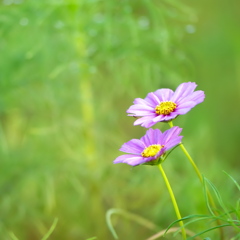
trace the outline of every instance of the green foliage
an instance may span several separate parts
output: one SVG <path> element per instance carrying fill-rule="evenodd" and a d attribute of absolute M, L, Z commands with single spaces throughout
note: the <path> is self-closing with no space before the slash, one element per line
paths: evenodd
<path fill-rule="evenodd" d="M 47 240 L 52 233 L 56 227 L 57 225 L 58 219 L 55 219 L 51 227 L 47 233 L 46 233 L 42 239 L 43 240 Z"/>
<path fill-rule="evenodd" d="M 106 214 L 106 220 L 108 227 L 112 234 L 115 239 L 118 239 L 118 236 L 115 230 L 114 229 L 111 218 L 112 215 L 115 214 L 119 215 L 136 222 L 144 227 L 149 229 L 152 230 L 156 230 L 158 227 L 153 223 L 148 220 L 145 219 L 140 216 L 139 216 L 135 214 L 130 213 L 121 209 L 109 209 Z"/>
<path fill-rule="evenodd" d="M 188 228 L 190 224 L 192 224 L 200 221 L 205 222 L 207 228 L 198 233 L 194 234 L 188 238 L 190 240 L 209 232 L 221 228 L 227 227 L 231 227 L 228 233 L 227 238 L 233 240 L 239 238 L 240 234 L 240 230 L 239 228 L 240 224 L 240 220 L 239 216 L 240 212 L 239 203 L 240 197 L 237 201 L 236 208 L 228 209 L 222 198 L 220 193 L 214 184 L 205 177 L 203 177 L 204 182 L 203 183 L 205 197 L 207 206 L 209 210 L 210 215 L 190 215 L 174 222 L 170 224 L 166 230 L 166 234 L 173 225 L 180 221 L 184 221 L 188 220 L 188 222 L 184 224 L 184 227 Z M 208 198 L 208 185 L 211 191 L 213 192 L 217 202 L 217 209 L 213 209 L 210 204 Z M 235 179 L 231 175 L 227 174 L 231 179 L 236 186 L 239 187 L 239 185 Z M 213 222 L 215 226 L 212 226 Z M 179 230 L 175 233 L 177 233 L 181 230 Z M 210 239 L 208 237 L 204 239 Z M 217 211 L 217 215 L 215 214 Z M 221 225 L 218 224 L 221 223 Z"/>
<path fill-rule="evenodd" d="M 113 1 L 82 0 L 42 1 L 3 0 L 0 6 L 1 61 L 0 102 L 0 166 L 2 170 L 0 177 L 1 196 L 0 208 L 1 218 L 5 220 L 0 222 L 0 235 L 8 239 L 8 232 L 12 232 L 11 238 L 26 239 L 39 239 L 46 233 L 55 218 L 59 219 L 57 226 L 51 235 L 54 239 L 82 239 L 94 235 L 106 240 L 110 234 L 103 219 L 106 211 L 109 207 L 122 205 L 118 199 L 119 195 L 112 187 L 112 183 L 117 186 L 120 175 L 112 166 L 112 161 L 116 155 L 116 151 L 126 134 L 126 122 L 121 112 L 133 99 L 133 94 L 146 94 L 146 90 L 154 90 L 162 84 L 172 86 L 184 76 L 186 58 L 180 44 L 180 40 L 184 32 L 182 28 L 184 21 L 190 21 L 192 14 L 189 9 L 176 1 L 120 1 L 118 5 Z M 136 182 L 125 193 L 126 198 L 132 198 Z M 171 71 L 178 65 L 185 66 L 177 71 Z"/>
<path fill-rule="evenodd" d="M 118 1 L 102 0 L 2 0 L 0 4 L 0 33 L 1 39 L 0 88 L 0 235 L 2 240 L 69 239 L 112 239 L 105 220 L 105 212 L 113 207 L 123 209 L 149 219 L 164 230 L 172 220 L 173 213 L 171 208 L 166 207 L 169 200 L 158 172 L 149 167 L 143 169 L 135 168 L 130 171 L 128 166 L 113 166 L 112 162 L 121 144 L 133 137 L 139 137 L 146 131 L 140 127 L 132 128 L 132 119 L 126 117 L 125 112 L 135 97 L 145 97 L 146 93 L 161 87 L 175 88 L 180 82 L 200 79 L 201 89 L 205 85 L 209 98 L 213 100 L 211 86 L 215 86 L 214 82 L 204 80 L 206 76 L 212 76 L 204 61 L 212 54 L 198 35 L 193 36 L 189 32 L 198 21 L 194 12 L 188 5 L 176 0 L 124 0 Z M 230 155 L 223 147 L 224 143 L 216 132 L 216 125 L 209 131 L 211 121 L 215 121 L 213 115 L 207 113 L 214 112 L 215 116 L 221 115 L 226 120 L 219 108 L 215 109 L 210 103 L 208 111 L 202 113 L 192 112 L 192 122 L 203 119 L 194 132 L 188 121 L 179 123 L 191 127 L 183 133 L 190 136 L 189 144 L 193 150 L 201 145 L 202 150 L 198 156 L 200 165 L 224 158 Z M 186 177 L 188 169 L 180 152 L 176 148 L 176 153 L 171 153 L 166 165 L 177 196 L 186 196 L 179 202 L 185 216 L 192 212 L 200 212 L 205 211 L 202 194 L 199 190 L 199 183 L 191 180 L 196 177 L 190 174 Z M 129 226 L 128 222 L 117 225 L 117 231 L 122 239 L 135 239 L 146 238 L 152 234 L 152 230 L 133 225 Z M 196 58 L 200 61 L 202 55 L 198 55 L 198 47 L 207 57 L 200 63 L 188 60 Z M 229 159 L 229 166 L 224 162 L 219 163 L 219 169 L 226 164 L 229 169 L 235 161 L 234 155 Z M 218 169 L 209 166 L 208 174 L 215 176 Z M 223 156 L 212 157 L 220 147 L 224 151 Z M 237 141 L 235 136 L 229 146 L 232 152 Z M 226 196 L 231 197 L 231 188 L 226 192 Z M 224 6 L 217 4 L 219 13 Z M 189 54 L 191 46 L 190 41 L 194 46 L 194 50 Z M 233 96 L 228 85 L 228 96 Z M 226 100 L 222 106 L 231 106 Z M 205 152 L 209 152 L 209 157 L 206 161 Z M 220 38 L 222 45 L 226 39 Z M 239 45 L 237 41 L 234 45 L 236 49 Z M 204 70 L 199 74 L 197 68 Z M 222 102 L 222 93 L 218 97 Z M 207 120 L 202 115 L 210 116 Z M 195 137 L 195 145 L 191 145 Z M 192 190 L 197 193 L 192 196 Z M 226 76 L 230 76 L 226 69 Z"/>

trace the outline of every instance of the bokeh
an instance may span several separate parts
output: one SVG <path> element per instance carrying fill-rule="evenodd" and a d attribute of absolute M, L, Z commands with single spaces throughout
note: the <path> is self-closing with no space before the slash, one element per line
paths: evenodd
<path fill-rule="evenodd" d="M 235 0 L 229 1 L 122 0 L 1 0 L 0 5 L 0 152 L 0 240 L 33 240 L 42 239 L 50 229 L 54 221 L 58 221 L 49 239 L 83 240 L 94 237 L 101 240 L 114 239 L 106 224 L 105 215 L 109 209 L 118 208 L 145 218 L 157 225 L 158 229 L 150 229 L 118 214 L 112 216 L 113 224 L 120 239 L 145 239 L 165 228 L 176 219 L 166 187 L 157 168 L 146 166 L 133 168 L 125 164 L 114 165 L 112 161 L 120 154 L 118 150 L 123 143 L 133 138 L 140 138 L 147 131 L 139 126 L 133 126 L 134 119 L 126 116 L 126 110 L 137 97 L 144 98 L 148 92 L 161 88 L 175 89 L 182 82 L 192 81 L 198 84 L 198 90 L 205 90 L 206 100 L 187 114 L 176 119 L 174 123 L 183 128 L 184 144 L 194 158 L 202 173 L 216 185 L 228 205 L 233 206 L 238 198 L 235 187 L 223 170 L 239 181 L 240 106 L 240 62 L 239 1 Z M 202 187 L 183 153 L 177 148 L 169 157 L 164 166 L 176 195 L 183 216 L 207 213 Z M 201 224 L 196 224 L 190 229 L 196 232 L 203 230 Z M 155 127 L 167 129 L 167 124 L 159 123 Z"/>

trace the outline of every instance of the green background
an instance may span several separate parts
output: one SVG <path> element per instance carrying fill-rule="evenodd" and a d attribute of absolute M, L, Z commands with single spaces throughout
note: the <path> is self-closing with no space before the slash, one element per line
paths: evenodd
<path fill-rule="evenodd" d="M 42 239 L 52 225 L 54 219 L 58 219 L 57 226 L 49 239 L 83 240 L 92 237 L 99 239 L 113 239 L 105 220 L 105 213 L 112 208 L 119 208 L 141 216 L 156 224 L 158 228 L 153 231 L 121 216 L 115 215 L 111 217 L 120 239 L 145 239 L 165 228 L 176 219 L 164 182 L 157 168 L 146 166 L 133 168 L 125 164 L 112 164 L 113 160 L 121 154 L 118 150 L 123 143 L 133 138 L 139 138 L 147 131 L 139 126 L 133 126 L 133 118 L 127 117 L 126 110 L 137 96 L 143 98 L 150 92 L 164 87 L 175 90 L 180 83 L 190 81 L 198 83 L 198 90 L 203 90 L 206 95 L 205 101 L 193 109 L 187 114 L 176 119 L 174 123 L 183 128 L 183 142 L 204 175 L 214 183 L 220 191 L 227 206 L 233 206 L 239 196 L 231 180 L 224 174 L 223 169 L 239 181 L 239 156 L 240 130 L 239 126 L 240 78 L 240 63 L 239 0 L 223 1 L 131 0 L 48 0 L 2 0 L 0 4 L 0 142 L 0 238 L 4 240 L 29 240 Z M 202 187 L 183 153 L 178 147 L 163 164 L 177 198 L 183 216 L 207 213 Z M 190 227 L 191 231 L 198 232 L 207 228 L 207 223 L 200 223 Z M 164 130 L 168 128 L 167 124 L 160 123 L 155 126 Z M 216 239 L 215 232 L 204 236 L 211 236 Z"/>

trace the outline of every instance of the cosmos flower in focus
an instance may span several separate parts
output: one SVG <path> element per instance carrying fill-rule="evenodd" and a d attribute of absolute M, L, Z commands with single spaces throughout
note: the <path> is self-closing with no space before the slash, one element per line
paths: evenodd
<path fill-rule="evenodd" d="M 145 99 L 137 98 L 134 101 L 132 106 L 127 110 L 128 116 L 140 117 L 134 123 L 134 125 L 140 125 L 146 128 L 148 128 L 159 122 L 169 121 L 176 118 L 179 115 L 183 115 L 189 111 L 198 104 L 204 101 L 205 95 L 203 91 L 194 91 L 198 84 L 191 82 L 187 82 L 179 85 L 175 92 L 170 89 L 164 88 L 148 94 Z"/>
<path fill-rule="evenodd" d="M 123 144 L 119 150 L 129 154 L 122 155 L 118 157 L 114 160 L 114 163 L 126 163 L 130 165 L 135 166 L 141 164 L 148 163 L 148 164 L 152 161 L 156 160 L 165 154 L 167 150 L 168 150 L 177 145 L 181 143 L 182 136 L 179 135 L 183 129 L 176 126 L 169 129 L 162 133 L 159 129 L 151 129 L 147 130 L 146 134 L 140 139 L 133 139 Z"/>

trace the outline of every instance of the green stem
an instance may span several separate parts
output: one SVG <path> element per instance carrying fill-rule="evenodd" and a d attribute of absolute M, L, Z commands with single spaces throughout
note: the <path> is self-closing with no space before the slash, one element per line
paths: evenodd
<path fill-rule="evenodd" d="M 180 220 L 182 218 L 176 201 L 175 197 L 170 184 L 166 175 L 163 169 L 161 164 L 158 164 L 158 167 L 163 177 L 168 190 L 172 201 L 175 212 L 178 220 Z M 183 239 L 185 240 L 186 238 L 186 232 L 182 221 L 179 221 L 179 224 L 181 228 L 182 234 Z"/>
<path fill-rule="evenodd" d="M 192 165 L 195 171 L 199 178 L 201 183 L 203 184 L 203 178 L 198 168 L 190 155 L 182 143 L 181 142 L 180 146 L 182 150 L 187 157 L 190 162 Z M 216 205 L 212 196 L 208 189 L 206 187 L 207 195 L 211 204 L 214 210 L 215 208 L 216 210 Z M 214 211 L 216 215 L 217 215 L 215 211 Z"/>
<path fill-rule="evenodd" d="M 180 143 L 180 146 L 182 150 L 187 157 L 189 161 L 193 167 L 201 183 L 203 184 L 203 178 L 197 166 L 192 158 L 182 143 Z M 207 189 L 207 193 L 212 206 L 216 209 L 216 206 L 214 201 L 209 191 Z M 170 127 L 173 127 L 173 124 L 171 120 L 170 122 L 168 122 Z"/>
<path fill-rule="evenodd" d="M 181 142 L 180 146 L 182 150 L 187 157 L 190 162 L 192 165 L 202 184 L 203 184 L 203 178 L 198 168 L 188 152 L 187 151 L 183 144 Z M 207 188 L 207 194 L 210 202 L 213 208 L 216 209 L 216 205 L 211 195 L 211 194 Z"/>
<path fill-rule="evenodd" d="M 204 183 L 203 178 L 197 166 L 192 158 L 182 143 L 180 143 L 180 146 L 182 150 L 187 157 L 189 161 L 193 167 L 199 179 L 202 184 Z M 215 208 L 216 210 L 216 205 L 212 196 L 208 189 L 206 188 L 207 195 L 211 204 L 214 210 Z M 219 228 L 221 239 L 222 240 L 224 239 L 222 228 Z M 167 122 L 169 123 L 170 128 L 172 128 L 174 126 L 172 121 Z M 220 223 L 218 219 L 217 220 L 218 225 L 220 225 Z M 213 212 L 217 215 L 216 211 Z"/>
<path fill-rule="evenodd" d="M 203 182 L 203 178 L 198 168 L 190 155 L 182 143 L 180 143 L 180 146 L 182 150 L 187 157 L 189 161 L 192 165 L 197 175 L 201 182 L 202 184 Z"/>

